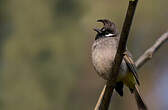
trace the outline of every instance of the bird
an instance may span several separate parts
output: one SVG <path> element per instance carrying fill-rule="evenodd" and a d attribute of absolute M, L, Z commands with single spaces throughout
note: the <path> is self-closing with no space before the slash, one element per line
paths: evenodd
<path fill-rule="evenodd" d="M 119 33 L 117 28 L 115 24 L 109 20 L 107 19 L 100 19 L 96 21 L 99 22 L 103 23 L 103 27 L 99 29 L 100 28 L 94 28 L 94 32 L 95 30 L 97 33 L 94 41 L 91 48 L 91 53 L 92 63 L 94 68 L 98 75 L 104 79 L 105 80 L 110 80 L 110 75 L 112 71 L 112 68 L 117 50 L 119 42 L 120 37 L 120 33 Z M 126 51 L 123 53 L 124 55 L 123 59 L 120 66 L 119 73 L 115 82 L 115 91 L 121 96 L 123 96 L 123 87 L 126 86 L 127 86 L 132 94 L 134 94 L 138 108 L 140 110 L 147 110 L 147 107 L 142 98 L 139 91 L 138 86 L 140 85 L 139 78 L 138 76 L 136 67 L 131 54 L 128 50 L 127 48 Z"/>

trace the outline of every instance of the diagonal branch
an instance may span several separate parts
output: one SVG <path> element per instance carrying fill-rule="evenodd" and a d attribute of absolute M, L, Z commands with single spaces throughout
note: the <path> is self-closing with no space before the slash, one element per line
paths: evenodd
<path fill-rule="evenodd" d="M 147 64 L 147 61 L 149 61 L 157 50 L 167 41 L 168 41 L 168 32 L 164 33 L 161 37 L 157 39 L 155 43 L 148 49 L 145 51 L 143 55 L 139 57 L 137 61 L 135 62 L 136 66 L 138 69 L 142 67 L 146 62 Z M 98 110 L 99 105 L 100 106 L 103 96 L 103 93 L 104 95 L 106 84 L 103 89 L 96 105 L 95 110 Z"/>
<path fill-rule="evenodd" d="M 126 49 L 126 45 L 129 33 L 131 26 L 135 11 L 138 0 L 131 0 L 129 1 L 129 5 L 128 7 L 126 16 L 122 30 L 120 39 L 119 44 L 116 55 L 114 61 L 114 62 L 110 76 L 111 79 L 107 81 L 106 85 L 105 90 L 103 88 L 104 92 L 104 95 L 103 93 L 102 100 L 100 101 L 97 102 L 101 104 L 96 104 L 99 105 L 95 107 L 95 110 L 108 110 L 110 101 L 113 91 L 115 85 L 114 85 L 118 75 L 120 65 L 122 61 L 123 57 L 123 53 L 124 53 Z"/>
<path fill-rule="evenodd" d="M 145 64 L 146 62 L 152 58 L 154 53 L 167 41 L 168 41 L 168 32 L 165 33 L 155 42 L 153 46 L 152 46 L 147 50 L 145 51 L 143 55 L 139 57 L 139 59 L 135 62 L 137 63 L 135 63 L 137 68 L 139 68 Z"/>

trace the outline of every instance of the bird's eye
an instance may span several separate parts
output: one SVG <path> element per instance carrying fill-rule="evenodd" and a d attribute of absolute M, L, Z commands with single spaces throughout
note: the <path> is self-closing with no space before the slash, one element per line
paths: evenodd
<path fill-rule="evenodd" d="M 107 31 L 105 31 L 105 35 L 109 34 L 109 32 Z"/>
<path fill-rule="evenodd" d="M 106 35 L 112 34 L 112 32 L 108 30 L 106 30 L 105 32 L 105 36 Z"/>

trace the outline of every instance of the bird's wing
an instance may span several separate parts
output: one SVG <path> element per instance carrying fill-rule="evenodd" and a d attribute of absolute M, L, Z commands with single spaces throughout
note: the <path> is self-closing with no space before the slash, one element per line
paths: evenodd
<path fill-rule="evenodd" d="M 129 51 L 125 51 L 124 54 L 124 59 L 130 70 L 133 74 L 136 80 L 138 85 L 140 85 L 139 81 L 138 78 L 139 80 L 136 67 L 134 61 L 133 61 L 131 53 Z"/>

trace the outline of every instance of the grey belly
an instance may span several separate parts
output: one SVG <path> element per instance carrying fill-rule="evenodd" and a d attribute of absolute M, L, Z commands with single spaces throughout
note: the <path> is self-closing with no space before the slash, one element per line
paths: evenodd
<path fill-rule="evenodd" d="M 109 78 L 109 76 L 112 70 L 113 63 L 116 51 L 113 51 L 113 49 L 95 49 L 92 53 L 92 60 L 94 67 L 98 74 L 100 76 L 104 79 L 108 80 Z M 121 79 L 125 77 L 128 69 L 126 64 L 124 60 L 123 60 L 120 67 L 118 78 Z"/>

